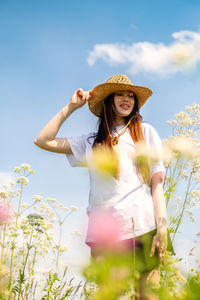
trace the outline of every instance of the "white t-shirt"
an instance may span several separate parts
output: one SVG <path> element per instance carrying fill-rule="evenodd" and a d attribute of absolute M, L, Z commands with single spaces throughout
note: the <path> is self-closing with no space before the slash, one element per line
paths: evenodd
<path fill-rule="evenodd" d="M 89 204 L 87 208 L 89 219 L 88 229 L 92 226 L 90 219 L 90 215 L 97 209 L 106 209 L 111 210 L 113 215 L 119 223 L 121 230 L 120 239 L 129 239 L 133 237 L 133 230 L 132 217 L 134 221 L 135 232 L 134 235 L 139 236 L 156 228 L 155 213 L 154 206 L 151 194 L 150 189 L 147 185 L 141 182 L 141 180 L 137 174 L 137 170 L 133 160 L 133 155 L 135 150 L 135 146 L 128 129 L 120 136 L 118 144 L 114 148 L 119 158 L 120 163 L 119 176 L 118 180 L 113 177 L 104 177 L 93 168 L 89 168 L 90 180 Z M 71 166 L 83 166 L 83 160 L 90 164 L 93 143 L 95 138 L 95 132 L 83 136 L 68 138 L 73 154 L 67 156 Z M 152 147 L 159 153 L 162 147 L 162 143 L 155 129 L 150 125 L 146 123 L 142 123 L 142 128 L 147 147 Z M 151 176 L 157 172 L 164 172 L 164 168 L 162 160 L 150 165 L 150 170 Z M 86 239 L 86 243 L 91 242 L 95 242 L 94 238 L 90 233 L 89 229 Z M 125 126 L 117 126 L 116 129 L 118 133 Z M 115 136 L 114 131 L 112 136 Z"/>

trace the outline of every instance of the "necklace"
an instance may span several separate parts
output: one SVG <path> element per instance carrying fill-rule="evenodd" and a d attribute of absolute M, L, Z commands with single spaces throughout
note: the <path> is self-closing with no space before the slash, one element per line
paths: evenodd
<path fill-rule="evenodd" d="M 126 126 L 118 133 L 116 129 L 115 128 L 115 133 L 118 135 L 115 137 L 112 136 L 112 143 L 113 145 L 117 145 L 120 137 L 125 131 L 127 128 L 130 122 L 128 122 Z"/>
<path fill-rule="evenodd" d="M 117 133 L 117 136 L 115 137 L 113 137 L 110 131 L 107 120 L 105 108 L 105 104 L 103 102 L 104 112 L 106 124 L 107 129 L 110 137 L 111 138 L 111 142 L 113 146 L 117 145 L 119 141 L 120 136 L 123 134 L 129 125 L 134 116 L 135 115 L 133 115 L 123 129 L 118 133 L 116 129 L 115 128 L 115 133 Z"/>

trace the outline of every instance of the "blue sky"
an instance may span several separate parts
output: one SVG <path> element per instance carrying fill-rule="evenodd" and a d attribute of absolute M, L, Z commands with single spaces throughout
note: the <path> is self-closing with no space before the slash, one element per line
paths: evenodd
<path fill-rule="evenodd" d="M 0 120 L 1 134 L 0 178 L 8 178 L 14 167 L 24 162 L 29 163 L 36 173 L 33 177 L 25 194 L 28 202 L 34 194 L 55 198 L 67 205 L 73 204 L 79 207 L 79 211 L 74 217 L 70 217 L 70 228 L 81 228 L 86 221 L 84 216 L 89 189 L 89 182 L 86 170 L 70 167 L 64 155 L 45 152 L 35 146 L 32 142 L 46 122 L 69 101 L 74 90 L 80 87 L 87 90 L 104 81 L 114 74 L 127 74 L 134 84 L 150 86 L 154 94 L 140 111 L 144 119 L 155 127 L 162 138 L 166 138 L 170 133 L 166 120 L 173 118 L 175 113 L 194 103 L 199 103 L 200 95 L 200 76 L 198 51 L 200 30 L 200 1 L 176 1 L 103 1 L 62 1 L 42 0 L 19 1 L 0 0 L 0 94 L 1 116 Z M 97 119 L 85 107 L 73 113 L 60 130 L 59 136 L 71 136 L 87 133 L 95 128 Z M 193 46 L 195 52 L 195 59 L 191 62 L 189 53 L 183 53 L 189 61 L 185 69 L 179 61 L 170 66 L 168 59 L 174 44 L 182 50 L 182 45 L 187 42 Z M 186 229 L 181 237 L 188 246 L 189 233 Z M 138 60 L 133 60 L 130 54 L 138 54 Z M 154 56 L 148 55 L 150 47 L 154 52 Z M 148 52 L 142 57 L 140 51 L 141 49 Z M 122 48 L 125 54 L 126 60 L 122 54 Z M 178 37 L 171 36 L 178 32 Z M 90 59 L 93 54 L 93 65 Z M 88 253 L 85 247 L 86 257 Z"/>

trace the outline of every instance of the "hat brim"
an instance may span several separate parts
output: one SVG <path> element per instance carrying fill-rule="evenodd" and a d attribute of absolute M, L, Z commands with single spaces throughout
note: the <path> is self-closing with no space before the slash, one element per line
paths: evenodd
<path fill-rule="evenodd" d="M 122 90 L 126 90 L 134 92 L 138 100 L 138 104 L 139 108 L 141 108 L 152 94 L 152 90 L 151 89 L 146 87 L 133 85 L 118 83 L 104 83 L 94 87 L 92 91 L 93 95 L 88 101 L 88 105 L 91 112 L 98 117 L 101 115 L 102 108 L 103 102 L 108 96 L 115 92 Z"/>

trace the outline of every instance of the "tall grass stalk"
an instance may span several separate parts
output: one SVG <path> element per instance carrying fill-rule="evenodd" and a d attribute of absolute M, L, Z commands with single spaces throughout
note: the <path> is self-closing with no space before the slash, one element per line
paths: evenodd
<path fill-rule="evenodd" d="M 13 265 L 14 257 L 14 253 L 16 237 L 17 229 L 18 225 L 18 221 L 20 214 L 20 210 L 22 199 L 23 185 L 21 182 L 20 191 L 20 195 L 19 199 L 17 212 L 15 224 L 13 238 L 13 240 L 11 244 L 11 258 L 10 269 L 10 273 L 9 286 L 8 286 L 11 292 L 12 280 Z"/>

